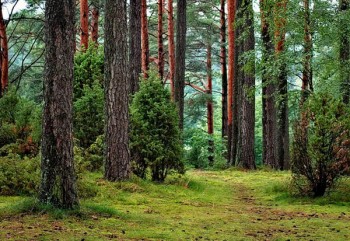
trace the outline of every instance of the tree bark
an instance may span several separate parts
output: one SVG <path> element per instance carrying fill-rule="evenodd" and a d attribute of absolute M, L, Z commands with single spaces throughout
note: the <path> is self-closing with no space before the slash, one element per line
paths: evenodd
<path fill-rule="evenodd" d="M 88 47 L 89 30 L 88 19 L 88 14 L 89 10 L 88 5 L 88 0 L 80 0 L 80 22 L 81 40 L 80 42 L 81 48 L 84 52 Z"/>
<path fill-rule="evenodd" d="M 91 39 L 96 45 L 96 46 L 98 45 L 99 31 L 99 27 L 98 22 L 99 24 L 100 9 L 100 5 L 98 0 L 95 0 L 92 7 L 92 13 L 91 30 Z"/>
<path fill-rule="evenodd" d="M 176 32 L 177 30 L 176 41 L 176 54 L 175 83 L 175 102 L 177 106 L 179 113 L 179 126 L 181 130 L 183 130 L 184 116 L 184 98 L 185 76 L 185 68 L 186 68 L 185 64 L 186 42 L 186 0 L 177 0 L 177 25 Z"/>
<path fill-rule="evenodd" d="M 6 26 L 3 17 L 2 11 L 2 7 L 3 3 L 1 1 L 0 6 L 0 35 L 1 59 L 1 85 L 0 98 L 3 93 L 4 93 L 8 86 L 8 61 L 9 63 L 8 56 L 8 41 L 6 31 Z"/>
<path fill-rule="evenodd" d="M 236 71 L 236 78 L 239 83 L 238 88 L 239 88 L 238 101 L 239 99 L 238 108 L 238 114 L 239 118 L 238 125 L 238 133 L 239 139 L 237 151 L 236 165 L 248 169 L 256 169 L 255 158 L 255 64 L 254 57 L 243 60 L 243 62 L 239 61 Z M 239 39 L 236 50 L 238 51 L 237 55 L 238 59 L 242 59 L 242 55 L 252 51 L 254 51 L 255 46 L 254 31 L 254 23 L 252 1 L 244 0 L 237 0 L 236 3 L 237 15 L 237 19 L 241 20 L 241 24 L 235 27 L 238 29 L 236 37 Z"/>
<path fill-rule="evenodd" d="M 106 119 L 106 143 L 105 170 L 104 177 L 110 181 L 118 181 L 128 179 L 131 173 L 130 169 L 129 140 L 128 128 L 129 126 L 129 110 L 128 112 L 130 86 L 128 79 L 128 67 L 127 54 L 128 50 L 127 41 L 127 27 L 126 0 L 106 0 L 105 19 L 105 77 Z"/>
<path fill-rule="evenodd" d="M 142 70 L 144 77 L 144 78 L 148 78 L 149 62 L 149 43 L 148 30 L 147 11 L 147 1 L 145 0 L 141 0 L 141 32 L 142 38 L 141 36 L 142 42 L 141 46 L 142 52 Z"/>
<path fill-rule="evenodd" d="M 263 64 L 262 75 L 262 100 L 263 114 L 262 118 L 263 132 L 263 151 L 262 160 L 263 164 L 268 166 L 274 169 L 280 169 L 279 164 L 277 158 L 277 152 L 276 148 L 277 144 L 277 116 L 275 100 L 276 92 L 277 91 L 275 78 L 274 77 L 272 71 L 268 70 L 273 67 L 274 61 L 274 46 L 273 41 L 272 32 L 270 28 L 270 24 L 272 20 L 272 14 L 273 6 L 270 1 L 264 0 L 260 0 L 261 24 L 261 32 L 263 44 L 262 60 Z"/>
<path fill-rule="evenodd" d="M 226 138 L 228 135 L 228 114 L 227 95 L 227 84 L 228 86 L 227 80 L 228 82 L 227 73 L 227 68 L 226 47 L 226 27 L 225 6 L 225 0 L 221 0 L 220 7 L 221 5 L 220 12 L 220 35 L 221 49 L 220 54 L 222 78 L 222 138 Z"/>
<path fill-rule="evenodd" d="M 130 68 L 130 88 L 131 94 L 135 94 L 139 88 L 139 79 L 141 71 L 141 64 L 142 66 L 141 59 L 142 54 L 141 47 L 141 0 L 130 0 L 130 13 L 129 36 L 129 58 L 130 64 L 129 62 Z"/>
<path fill-rule="evenodd" d="M 173 0 L 168 0 L 168 45 L 169 65 L 169 77 L 170 83 L 171 97 L 174 102 L 175 99 L 175 87 L 174 83 L 175 73 L 175 50 L 174 33 L 174 29 Z"/>
<path fill-rule="evenodd" d="M 277 156 L 280 169 L 288 169 L 290 164 L 289 141 L 289 126 L 288 103 L 288 87 L 287 76 L 286 63 L 284 60 L 282 55 L 284 50 L 285 42 L 285 34 L 286 18 L 285 20 L 287 1 L 289 0 L 279 0 L 276 4 L 276 11 L 277 15 L 275 18 L 275 37 L 276 47 L 275 45 L 276 62 L 278 65 L 278 73 L 277 77 L 278 81 L 278 92 L 279 98 L 277 114 L 278 125 L 277 142 Z"/>
<path fill-rule="evenodd" d="M 212 88 L 212 47 L 210 42 L 207 47 L 207 89 L 206 93 L 210 96 L 208 96 L 207 105 L 207 117 L 208 133 L 209 137 L 208 146 L 208 151 L 209 155 L 208 156 L 209 165 L 213 167 L 214 161 L 214 142 L 213 138 L 214 130 L 214 124 L 213 109 Z"/>
<path fill-rule="evenodd" d="M 163 15 L 164 1 L 162 0 L 158 0 L 158 73 L 161 80 L 163 80 L 164 74 L 164 56 L 163 37 Z"/>
<path fill-rule="evenodd" d="M 44 79 L 44 101 L 42 135 L 42 143 L 41 182 L 39 198 L 42 203 L 49 203 L 64 208 L 73 208 L 78 205 L 78 199 L 75 182 L 76 178 L 74 170 L 73 155 L 72 113 L 73 89 L 73 80 L 75 35 L 74 26 L 75 1 L 71 0 L 63 1 L 47 0 L 45 11 L 45 39 L 46 49 Z"/>
<path fill-rule="evenodd" d="M 346 17 L 349 13 L 350 0 L 339 0 L 340 28 L 339 27 L 340 35 L 340 71 L 341 89 L 341 93 L 343 93 L 343 101 L 345 104 L 349 104 L 350 96 L 350 71 L 349 67 L 350 63 L 350 29 L 348 21 L 347 22 Z"/>
<path fill-rule="evenodd" d="M 302 75 L 302 93 L 301 104 L 303 104 L 312 90 L 312 46 L 313 48 L 311 29 L 310 8 L 310 1 L 308 0 L 304 0 L 304 52 L 303 68 Z"/>
<path fill-rule="evenodd" d="M 237 115 L 233 116 L 234 102 L 234 94 L 236 90 L 235 81 L 234 82 L 235 74 L 235 28 L 234 26 L 236 10 L 236 5 L 235 0 L 228 0 L 227 4 L 228 10 L 228 74 L 227 97 L 227 117 L 228 139 L 228 160 L 229 164 L 234 165 L 235 163 L 235 159 L 237 139 L 237 125 L 236 127 L 237 122 L 233 123 L 233 119 Z"/>

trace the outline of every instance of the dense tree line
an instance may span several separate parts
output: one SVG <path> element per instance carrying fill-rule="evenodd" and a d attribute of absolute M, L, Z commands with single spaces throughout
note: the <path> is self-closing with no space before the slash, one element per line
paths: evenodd
<path fill-rule="evenodd" d="M 170 168 L 183 172 L 182 160 L 190 167 L 238 166 L 247 169 L 256 169 L 259 164 L 278 170 L 289 169 L 314 181 L 317 171 L 303 172 L 302 168 L 317 169 L 313 162 L 328 162 L 310 149 L 315 137 L 322 138 L 321 132 L 329 130 L 336 146 L 324 141 L 329 148 L 328 160 L 336 160 L 323 171 L 336 172 L 329 181 L 321 178 L 323 189 L 331 186 L 326 184 L 348 168 L 347 124 L 345 119 L 335 132 L 330 123 L 319 124 L 314 116 L 323 116 L 316 110 L 324 109 L 324 115 L 346 116 L 345 111 L 349 102 L 350 57 L 349 0 L 341 0 L 337 3 L 323 0 L 220 0 L 202 2 L 197 0 L 157 1 L 131 0 L 129 4 L 126 0 L 91 1 L 81 0 L 77 6 L 74 1 L 59 2 L 50 0 L 45 2 L 29 1 L 27 8 L 10 14 L 8 21 L 3 18 L 4 2 L 0 16 L 1 74 L 0 96 L 4 99 L 13 91 L 39 104 L 43 103 L 42 140 L 32 144 L 42 148 L 40 201 L 72 208 L 78 204 L 73 156 L 74 144 L 86 149 L 86 156 L 91 155 L 89 148 L 99 140 L 104 141 L 104 178 L 110 181 L 128 180 L 133 173 L 145 178 L 148 168 L 154 181 L 163 181 Z M 149 147 L 141 148 L 148 143 L 137 144 L 137 137 L 146 138 L 147 127 L 159 134 L 149 133 Z M 167 114 L 156 126 L 146 123 L 155 121 L 162 113 Z M 323 195 L 323 191 L 315 184 L 313 191 L 315 195 Z M 175 136 L 172 146 L 163 137 L 167 135 Z M 173 103 L 177 110 L 168 112 L 157 105 L 173 109 Z M 97 124 L 82 120 L 90 115 Z M 150 99 L 159 104 L 149 103 L 149 110 L 143 105 Z M 148 81 L 155 86 L 143 85 L 139 94 L 140 84 Z M 0 136 L 3 146 L 11 142 Z M 45 15 L 37 10 L 45 5 Z M 334 171 L 334 162 L 341 162 Z M 169 132 L 158 130 L 157 126 L 168 130 Z M 159 89 L 160 84 L 169 95 Z M 46 52 L 40 51 L 44 44 Z M 137 112 L 142 107 L 145 113 Z M 157 94 L 165 98 L 156 99 Z M 343 99 L 338 103 L 334 98 Z M 36 24 L 28 24 L 25 19 Z M 43 91 L 39 83 L 44 83 Z M 157 139 L 163 142 L 152 143 Z M 333 93 L 331 97 L 324 92 Z"/>

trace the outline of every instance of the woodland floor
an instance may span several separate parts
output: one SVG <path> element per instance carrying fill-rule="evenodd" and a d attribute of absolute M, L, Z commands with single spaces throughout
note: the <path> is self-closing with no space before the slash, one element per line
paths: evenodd
<path fill-rule="evenodd" d="M 96 197 L 81 200 L 81 210 L 69 213 L 53 209 L 42 210 L 33 208 L 34 199 L 23 197 L 0 197 L 0 240 L 158 240 L 350 240 L 350 179 L 343 180 L 338 186 L 336 191 L 330 193 L 324 198 L 313 199 L 292 197 L 288 192 L 290 173 L 264 171 L 246 172 L 234 170 L 228 171 L 189 171 L 185 178 L 171 177 L 166 184 L 154 184 L 150 182 L 137 179 L 129 182 L 119 183 L 109 183 L 101 179 L 101 174 L 89 174 L 89 180 L 97 187 L 99 191 Z"/>

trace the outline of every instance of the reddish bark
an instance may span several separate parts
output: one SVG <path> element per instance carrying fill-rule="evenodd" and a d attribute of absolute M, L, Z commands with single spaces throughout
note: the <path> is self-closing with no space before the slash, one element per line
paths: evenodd
<path fill-rule="evenodd" d="M 302 94 L 301 105 L 305 101 L 310 91 L 312 91 L 312 66 L 311 62 L 312 60 L 312 38 L 311 33 L 310 6 L 310 1 L 308 0 L 304 0 L 303 5 L 304 3 L 304 58 L 303 62 L 302 83 Z"/>
<path fill-rule="evenodd" d="M 147 1 L 145 0 L 141 0 L 141 36 L 142 44 L 141 42 L 142 56 L 142 71 L 145 79 L 146 78 L 148 77 L 149 63 L 149 40 L 148 35 L 147 6 Z"/>
<path fill-rule="evenodd" d="M 99 12 L 99 7 L 97 6 L 93 6 L 92 11 L 91 28 L 91 39 L 97 46 L 98 44 L 98 36 L 99 38 L 98 31 L 98 25 L 100 13 Z"/>
<path fill-rule="evenodd" d="M 175 87 L 174 86 L 175 66 L 175 51 L 174 32 L 174 27 L 173 8 L 173 0 L 168 0 L 168 43 L 169 63 L 169 77 L 170 83 L 171 97 L 173 101 L 175 97 L 174 91 Z"/>
<path fill-rule="evenodd" d="M 163 80 L 164 74 L 164 59 L 163 38 L 163 13 L 164 1 L 162 0 L 158 0 L 158 71 L 160 79 Z"/>
<path fill-rule="evenodd" d="M 289 128 L 288 105 L 288 89 L 287 76 L 286 65 L 285 61 L 281 59 L 281 55 L 284 51 L 286 30 L 285 31 L 286 21 L 286 14 L 287 4 L 288 0 L 278 0 L 275 6 L 275 16 L 276 14 L 275 23 L 276 26 L 275 31 L 275 52 L 278 65 L 279 63 L 278 69 L 279 71 L 277 76 L 278 82 L 278 90 L 279 98 L 278 109 L 277 114 L 278 112 L 277 120 L 278 118 L 277 146 L 277 156 L 280 169 L 289 169 L 289 161 L 290 157 L 289 152 Z"/>
<path fill-rule="evenodd" d="M 236 140 L 233 140 L 233 101 L 234 98 L 233 93 L 235 92 L 234 79 L 235 71 L 234 73 L 235 59 L 235 31 L 234 27 L 235 17 L 235 13 L 236 9 L 235 4 L 236 4 L 235 0 L 228 0 L 227 4 L 228 10 L 228 75 L 227 98 L 227 112 L 228 118 L 227 116 L 228 136 L 228 161 L 233 163 L 232 159 L 234 158 L 232 151 L 232 146 Z"/>
<path fill-rule="evenodd" d="M 0 35 L 1 55 L 0 57 L 1 61 L 1 93 L 3 94 L 6 89 L 8 85 L 8 43 L 6 31 L 6 26 L 3 18 L 2 9 L 2 2 L 0 6 L 1 7 L 0 12 Z"/>
<path fill-rule="evenodd" d="M 221 26 L 220 31 L 220 35 L 221 49 L 220 54 L 222 78 L 222 137 L 227 137 L 228 133 L 228 117 L 227 110 L 228 112 L 227 99 L 227 68 L 226 47 L 226 24 L 225 19 L 226 21 L 225 14 L 225 0 L 221 0 L 220 19 L 220 24 Z"/>
<path fill-rule="evenodd" d="M 88 0 L 80 0 L 80 25 L 81 37 L 80 41 L 81 49 L 83 50 L 88 48 L 88 39 L 89 35 L 88 30 L 89 32 L 88 19 L 88 10 L 89 12 L 88 5 Z"/>
<path fill-rule="evenodd" d="M 214 143 L 213 139 L 214 127 L 213 108 L 212 93 L 212 58 L 211 56 L 212 48 L 211 44 L 208 44 L 207 51 L 207 91 L 206 93 L 211 96 L 209 97 L 207 103 L 207 116 L 208 134 L 210 139 L 209 140 L 208 145 L 209 143 L 208 150 L 209 154 L 208 158 L 209 164 L 210 165 L 212 166 L 214 162 Z"/>

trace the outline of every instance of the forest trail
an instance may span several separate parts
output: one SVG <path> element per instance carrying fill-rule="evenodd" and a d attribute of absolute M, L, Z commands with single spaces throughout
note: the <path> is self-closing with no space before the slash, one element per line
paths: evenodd
<path fill-rule="evenodd" d="M 344 204 L 337 203 L 323 205 L 315 204 L 313 200 L 298 200 L 286 199 L 281 185 L 287 180 L 290 174 L 286 172 L 267 172 L 263 171 L 247 172 L 231 170 L 229 171 L 189 171 L 185 178 L 171 177 L 166 184 L 156 184 L 138 179 L 122 183 L 110 183 L 103 180 L 99 174 L 92 174 L 88 177 L 92 184 L 96 184 L 99 190 L 96 197 L 81 200 L 81 208 L 79 212 L 68 213 L 58 210 L 46 210 L 38 211 L 29 206 L 19 213 L 15 209 L 21 207 L 24 197 L 0 197 L 0 236 L 0 240 L 82 240 L 86 241 L 107 240 L 243 240 L 350 240 L 350 215 L 348 202 Z M 12 214 L 1 214 L 9 210 L 13 210 Z"/>

